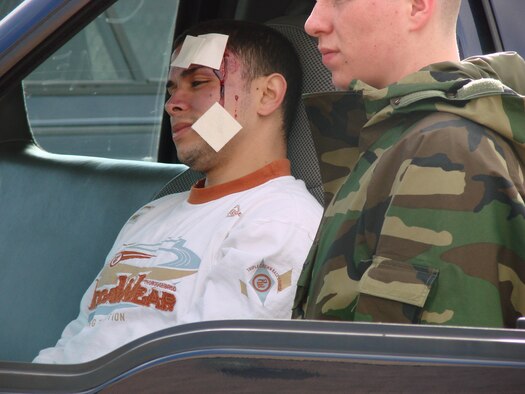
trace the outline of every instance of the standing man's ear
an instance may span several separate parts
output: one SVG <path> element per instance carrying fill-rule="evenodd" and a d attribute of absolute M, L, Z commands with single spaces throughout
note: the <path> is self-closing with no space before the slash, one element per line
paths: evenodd
<path fill-rule="evenodd" d="M 267 76 L 257 78 L 261 81 L 257 81 L 260 92 L 260 99 L 258 105 L 258 109 L 257 113 L 262 116 L 267 116 L 279 109 L 284 99 L 287 87 L 287 83 L 284 77 L 278 73 L 274 73 Z"/>
<path fill-rule="evenodd" d="M 445 1 L 443 0 L 409 0 L 411 9 L 410 18 L 410 31 L 417 31 L 422 29 L 429 21 L 436 11 L 436 1 Z"/>

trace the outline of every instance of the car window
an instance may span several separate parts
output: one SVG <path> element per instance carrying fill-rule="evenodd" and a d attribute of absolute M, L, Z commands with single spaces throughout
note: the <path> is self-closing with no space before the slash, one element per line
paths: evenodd
<path fill-rule="evenodd" d="M 504 50 L 511 50 L 519 52 L 523 56 L 525 56 L 525 42 L 524 40 L 525 30 L 523 22 L 525 19 L 525 2 L 522 0 L 492 0 L 491 3 L 495 18 L 496 18 L 500 36 Z"/>
<path fill-rule="evenodd" d="M 166 79 L 179 0 L 120 0 L 80 32 L 49 58 L 24 80 L 24 88 L 29 121 L 36 141 L 45 150 L 57 153 L 140 160 L 156 161 L 164 100 Z"/>
<path fill-rule="evenodd" d="M 0 2 L 0 20 L 4 18 L 7 15 L 13 10 L 15 9 L 17 5 L 22 1 L 20 0 L 6 0 L 8 1 L 4 1 Z"/>
<path fill-rule="evenodd" d="M 461 4 L 460 13 L 457 25 L 457 38 L 459 50 L 461 58 L 465 58 L 470 56 L 479 55 L 485 52 L 480 37 L 481 34 L 476 25 L 476 17 L 471 6 L 468 2 L 462 1 Z"/>

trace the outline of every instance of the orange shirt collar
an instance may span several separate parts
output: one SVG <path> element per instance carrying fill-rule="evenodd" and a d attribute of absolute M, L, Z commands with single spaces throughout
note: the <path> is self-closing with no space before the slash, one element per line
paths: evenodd
<path fill-rule="evenodd" d="M 229 182 L 209 187 L 204 187 L 205 179 L 201 179 L 191 188 L 188 200 L 190 204 L 200 204 L 212 201 L 231 194 L 247 190 L 263 184 L 272 179 L 284 176 L 291 175 L 290 164 L 289 160 L 285 159 L 279 159 L 261 168 L 256 171 L 245 176 Z"/>

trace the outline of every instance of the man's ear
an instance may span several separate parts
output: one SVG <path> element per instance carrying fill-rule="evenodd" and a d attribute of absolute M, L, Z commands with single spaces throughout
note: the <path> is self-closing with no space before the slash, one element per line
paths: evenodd
<path fill-rule="evenodd" d="M 436 12 L 436 1 L 444 1 L 442 0 L 409 0 L 411 4 L 410 23 L 410 31 L 416 31 L 420 30 L 427 25 Z"/>
<path fill-rule="evenodd" d="M 283 101 L 287 87 L 287 83 L 284 77 L 278 73 L 274 73 L 261 78 L 259 86 L 260 92 L 261 93 L 258 105 L 258 114 L 262 116 L 267 116 L 279 109 Z"/>

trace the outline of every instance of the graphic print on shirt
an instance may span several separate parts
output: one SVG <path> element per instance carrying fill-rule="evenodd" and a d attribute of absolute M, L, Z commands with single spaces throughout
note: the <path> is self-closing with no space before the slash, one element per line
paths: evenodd
<path fill-rule="evenodd" d="M 237 205 L 231 209 L 227 215 L 227 217 L 232 217 L 239 216 L 239 218 L 242 214 L 241 210 L 239 205 Z"/>
<path fill-rule="evenodd" d="M 280 275 L 274 268 L 267 264 L 263 260 L 260 264 L 254 265 L 248 268 L 247 271 L 252 274 L 249 281 L 248 286 L 252 287 L 263 306 L 267 297 L 277 283 L 277 292 L 280 292 L 290 287 L 292 280 L 292 269 Z M 247 284 L 241 280 L 240 285 L 241 293 L 248 297 Z"/>
<path fill-rule="evenodd" d="M 125 244 L 103 269 L 98 279 L 89 308 L 90 312 L 89 321 L 96 315 L 105 315 L 109 318 L 112 313 L 118 309 L 136 307 L 149 307 L 164 311 L 173 311 L 176 303 L 176 287 L 172 282 L 194 274 L 198 271 L 201 261 L 200 257 L 184 245 L 187 241 L 181 238 L 175 239 L 169 238 L 164 241 L 153 244 Z"/>

